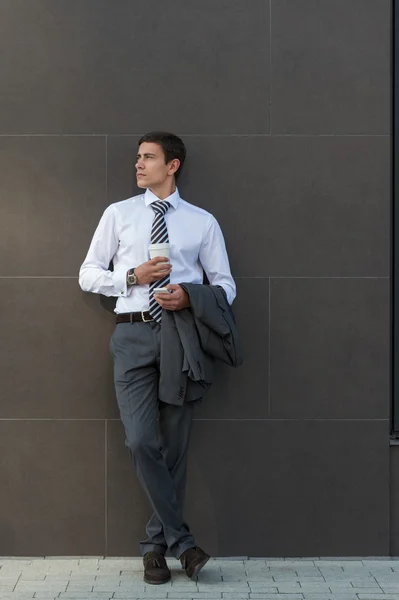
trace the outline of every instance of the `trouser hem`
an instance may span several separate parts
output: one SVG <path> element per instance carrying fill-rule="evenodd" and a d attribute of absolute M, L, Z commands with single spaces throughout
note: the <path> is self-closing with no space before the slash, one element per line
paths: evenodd
<path fill-rule="evenodd" d="M 187 550 L 190 548 L 192 548 L 196 547 L 196 544 L 187 542 L 187 544 L 184 544 L 180 546 L 174 555 L 175 558 L 180 559 L 181 555 Z"/>
<path fill-rule="evenodd" d="M 142 556 L 149 552 L 157 552 L 163 555 L 165 555 L 167 550 L 168 549 L 164 546 L 153 544 L 142 544 L 144 545 L 140 545 L 140 548 Z"/>

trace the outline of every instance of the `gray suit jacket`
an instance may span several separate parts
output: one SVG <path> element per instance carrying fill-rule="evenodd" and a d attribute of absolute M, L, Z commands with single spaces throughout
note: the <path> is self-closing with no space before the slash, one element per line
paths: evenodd
<path fill-rule="evenodd" d="M 159 386 L 159 399 L 167 403 L 181 405 L 185 401 L 198 401 L 203 397 L 213 380 L 213 367 L 214 359 L 218 359 L 232 366 L 239 366 L 242 362 L 242 348 L 231 307 L 228 302 L 225 292 L 222 287 L 218 286 L 181 283 L 182 288 L 189 294 L 191 307 L 176 311 L 163 311 L 161 327 L 160 377 Z"/>

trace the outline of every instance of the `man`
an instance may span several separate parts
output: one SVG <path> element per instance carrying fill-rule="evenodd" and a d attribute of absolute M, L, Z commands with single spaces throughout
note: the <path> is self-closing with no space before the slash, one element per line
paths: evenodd
<path fill-rule="evenodd" d="M 210 213 L 185 201 L 180 197 L 176 182 L 184 163 L 186 152 L 182 139 L 170 133 L 152 132 L 140 138 L 136 162 L 137 185 L 146 193 L 110 205 L 105 211 L 95 233 L 86 258 L 80 270 L 79 283 L 84 291 L 117 297 L 115 312 L 117 323 L 110 345 L 114 361 L 114 378 L 118 404 L 126 436 L 126 443 L 135 464 L 138 477 L 150 501 L 154 512 L 146 527 L 147 539 L 140 543 L 144 566 L 144 581 L 155 584 L 169 582 L 171 575 L 164 557 L 167 549 L 180 560 L 188 576 L 194 578 L 210 557 L 198 545 L 183 518 L 183 507 L 186 479 L 187 455 L 194 402 L 166 403 L 158 399 L 162 311 L 179 311 L 190 306 L 189 295 L 178 283 L 202 284 L 204 270 L 211 285 L 222 287 L 230 305 L 237 291 L 231 274 L 223 236 L 217 221 Z M 149 260 L 149 244 L 169 241 L 170 258 L 157 256 Z M 165 286 L 170 293 L 157 294 L 154 289 Z M 112 259 L 114 271 L 108 270 Z"/>

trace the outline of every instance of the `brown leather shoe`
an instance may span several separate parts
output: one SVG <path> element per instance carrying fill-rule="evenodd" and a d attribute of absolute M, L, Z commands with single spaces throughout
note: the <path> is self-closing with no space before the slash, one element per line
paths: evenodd
<path fill-rule="evenodd" d="M 149 584 L 160 584 L 167 583 L 171 578 L 171 573 L 167 565 L 164 555 L 157 552 L 153 551 L 145 554 L 143 558 L 144 570 L 144 581 Z"/>
<path fill-rule="evenodd" d="M 211 557 L 203 551 L 200 547 L 194 547 L 186 550 L 182 554 L 179 558 L 183 568 L 190 579 L 195 579 L 200 571 Z"/>

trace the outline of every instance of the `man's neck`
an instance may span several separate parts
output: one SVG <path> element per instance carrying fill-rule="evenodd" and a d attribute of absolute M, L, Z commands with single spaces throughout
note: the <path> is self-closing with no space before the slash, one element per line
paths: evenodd
<path fill-rule="evenodd" d="M 151 192 L 161 200 L 164 200 L 176 191 L 176 185 L 174 181 L 171 183 L 167 182 L 161 186 L 154 188 L 149 188 Z"/>

